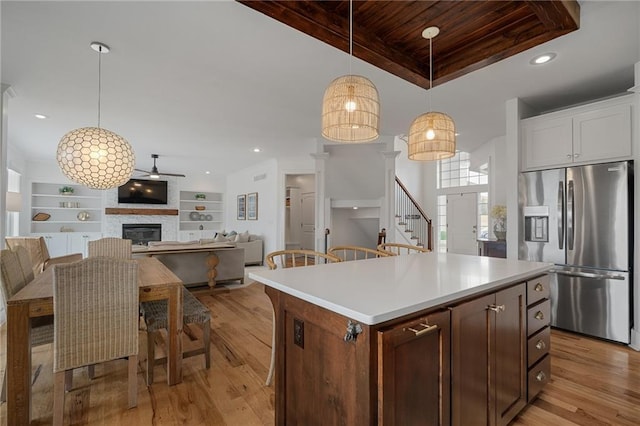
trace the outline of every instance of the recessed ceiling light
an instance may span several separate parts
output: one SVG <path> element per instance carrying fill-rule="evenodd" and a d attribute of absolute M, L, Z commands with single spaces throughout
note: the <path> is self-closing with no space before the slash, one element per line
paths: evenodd
<path fill-rule="evenodd" d="M 461 134 L 456 132 L 455 135 L 456 137 L 460 135 Z"/>
<path fill-rule="evenodd" d="M 46 115 L 37 113 L 38 114 L 34 114 L 34 115 L 36 118 L 44 120 L 44 119 L 49 118 Z"/>
<path fill-rule="evenodd" d="M 556 54 L 551 52 L 550 53 L 546 53 L 535 57 L 529 62 L 533 65 L 539 65 L 547 63 L 554 59 L 556 56 Z"/>
<path fill-rule="evenodd" d="M 205 171 L 205 174 L 209 175 L 211 172 L 209 171 Z"/>
<path fill-rule="evenodd" d="M 354 205 L 353 210 L 357 210 L 358 208 L 359 207 L 355 206 Z"/>
<path fill-rule="evenodd" d="M 256 147 L 257 148 L 253 148 L 253 152 L 257 153 L 261 152 L 261 149 Z"/>

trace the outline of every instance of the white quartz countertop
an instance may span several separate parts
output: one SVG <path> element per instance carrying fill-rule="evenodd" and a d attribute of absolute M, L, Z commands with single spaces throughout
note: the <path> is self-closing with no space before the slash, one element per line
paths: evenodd
<path fill-rule="evenodd" d="M 436 253 L 431 252 L 364 260 L 291 268 L 250 272 L 249 278 L 301 299 L 368 325 L 374 325 L 505 285 L 545 273 L 553 264 L 486 257 Z"/>

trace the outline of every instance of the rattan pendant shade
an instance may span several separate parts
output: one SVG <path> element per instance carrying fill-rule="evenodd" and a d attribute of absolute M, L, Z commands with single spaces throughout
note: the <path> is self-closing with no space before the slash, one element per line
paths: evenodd
<path fill-rule="evenodd" d="M 56 156 L 57 163 L 64 175 L 73 181 L 94 189 L 108 189 L 120 186 L 128 181 L 133 173 L 135 164 L 135 156 L 131 145 L 122 137 L 115 133 L 100 127 L 101 55 L 109 52 L 109 47 L 100 42 L 91 42 L 91 48 L 99 53 L 98 70 L 98 127 L 84 127 L 73 130 L 64 135 L 58 145 Z"/>
<path fill-rule="evenodd" d="M 367 142 L 374 140 L 379 136 L 379 112 L 380 106 L 378 92 L 374 84 L 365 77 L 357 75 L 345 75 L 332 81 L 325 91 L 322 112 L 322 136 L 333 141 L 350 143 Z"/>
<path fill-rule="evenodd" d="M 412 160 L 440 160 L 449 158 L 455 155 L 456 148 L 455 133 L 455 125 L 451 117 L 443 113 L 437 112 L 428 112 L 417 117 L 412 123 L 410 127 L 408 141 L 408 158 Z"/>
<path fill-rule="evenodd" d="M 425 161 L 446 159 L 454 156 L 456 152 L 456 136 L 455 125 L 453 119 L 445 113 L 431 111 L 421 115 L 414 119 L 409 129 L 408 146 L 408 158 L 411 160 L 418 160 Z M 435 27 L 428 27 L 422 33 L 423 37 L 429 39 L 430 49 L 430 82 L 429 93 L 432 88 L 433 78 L 433 68 L 432 41 L 439 33 L 439 28 Z"/>

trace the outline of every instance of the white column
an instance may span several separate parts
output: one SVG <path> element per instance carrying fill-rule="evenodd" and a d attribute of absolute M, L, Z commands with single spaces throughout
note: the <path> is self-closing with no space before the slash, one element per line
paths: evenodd
<path fill-rule="evenodd" d="M 323 142 L 318 142 L 318 146 L 319 152 L 310 155 L 316 160 L 316 179 L 315 183 L 316 187 L 316 206 L 315 221 L 316 225 L 315 234 L 315 251 L 324 252 L 328 247 L 324 246 L 325 229 L 330 227 L 330 222 L 331 218 L 330 211 L 330 200 L 326 198 L 326 162 L 329 158 L 329 153 L 322 151 Z"/>

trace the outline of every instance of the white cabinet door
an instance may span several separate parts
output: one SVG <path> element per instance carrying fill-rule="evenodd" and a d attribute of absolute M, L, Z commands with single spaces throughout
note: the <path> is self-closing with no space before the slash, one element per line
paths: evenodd
<path fill-rule="evenodd" d="M 101 233 L 89 232 L 83 233 L 77 233 L 69 234 L 69 253 L 81 253 L 84 258 L 88 257 L 88 242 L 91 241 L 96 240 L 101 238 Z"/>
<path fill-rule="evenodd" d="M 573 162 L 589 162 L 619 158 L 631 156 L 631 105 L 619 105 L 577 115 L 573 120 L 574 145 Z"/>
<path fill-rule="evenodd" d="M 184 242 L 199 240 L 200 239 L 201 231 L 179 231 L 178 233 L 178 237 L 179 241 Z"/>
<path fill-rule="evenodd" d="M 523 124 L 523 168 L 528 169 L 562 165 L 571 162 L 573 155 L 572 142 L 573 136 L 572 121 L 571 117 L 563 117 L 554 119 L 538 118 L 530 120 Z"/>
<path fill-rule="evenodd" d="M 48 234 L 41 234 L 44 238 L 50 258 L 67 255 L 69 253 L 68 248 L 68 235 L 65 233 L 52 233 Z"/>

